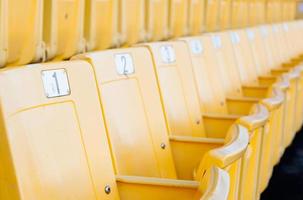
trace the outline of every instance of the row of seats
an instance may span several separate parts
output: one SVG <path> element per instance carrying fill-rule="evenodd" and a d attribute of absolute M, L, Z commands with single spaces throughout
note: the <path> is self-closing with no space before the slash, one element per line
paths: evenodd
<path fill-rule="evenodd" d="M 105 49 L 120 46 L 128 46 L 140 42 L 163 40 L 188 35 L 197 35 L 207 31 L 223 30 L 229 28 L 236 28 L 255 25 L 267 22 L 271 23 L 280 21 L 293 20 L 296 12 L 296 0 L 273 0 L 269 1 L 263 0 L 101 0 L 19 0 L 0 0 L 0 67 L 21 65 L 49 60 L 63 60 L 82 52 Z"/>
<path fill-rule="evenodd" d="M 303 21 L 295 21 L 286 23 L 253 27 L 180 38 L 170 41 L 138 44 L 131 47 L 82 54 L 75 56 L 69 61 L 54 62 L 1 69 L 0 75 L 0 93 L 1 99 L 0 114 L 0 184 L 0 199 L 181 199 L 252 200 L 259 199 L 262 191 L 266 188 L 274 166 L 280 159 L 285 149 L 291 142 L 303 121 L 303 68 L 299 65 L 303 60 L 303 45 L 301 37 L 303 33 Z"/>

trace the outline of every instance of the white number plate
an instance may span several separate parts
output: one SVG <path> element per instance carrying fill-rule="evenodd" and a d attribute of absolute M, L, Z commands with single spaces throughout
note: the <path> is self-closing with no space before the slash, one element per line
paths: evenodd
<path fill-rule="evenodd" d="M 67 73 L 66 73 L 65 69 L 58 69 L 56 70 L 52 70 L 42 71 L 42 77 L 45 93 L 48 98 L 50 98 L 64 96 L 70 95 L 70 90 Z"/>
<path fill-rule="evenodd" d="M 132 57 L 130 54 L 126 53 L 122 54 L 117 54 L 115 55 L 115 59 L 116 67 L 118 74 L 123 75 L 129 75 L 134 73 L 135 71 L 135 70 Z"/>
<path fill-rule="evenodd" d="M 201 42 L 198 40 L 191 40 L 190 43 L 190 45 L 192 53 L 197 55 L 202 53 L 203 50 Z"/>
<path fill-rule="evenodd" d="M 162 59 L 163 62 L 168 64 L 171 63 L 175 62 L 176 60 L 175 52 L 172 46 L 168 45 L 165 45 L 160 47 L 160 51 Z"/>

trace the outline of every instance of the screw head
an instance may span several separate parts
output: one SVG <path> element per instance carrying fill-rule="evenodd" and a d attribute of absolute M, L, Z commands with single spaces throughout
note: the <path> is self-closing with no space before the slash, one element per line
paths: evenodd
<path fill-rule="evenodd" d="M 163 149 L 167 148 L 166 147 L 165 143 L 161 143 L 160 147 Z"/>
<path fill-rule="evenodd" d="M 104 189 L 104 190 L 106 194 L 110 194 L 111 193 L 111 189 L 109 185 L 106 185 Z"/>

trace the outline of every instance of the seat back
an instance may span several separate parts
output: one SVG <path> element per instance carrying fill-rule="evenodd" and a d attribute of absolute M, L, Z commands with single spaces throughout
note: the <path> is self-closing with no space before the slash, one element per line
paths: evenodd
<path fill-rule="evenodd" d="M 109 48 L 113 46 L 117 46 L 118 44 L 118 0 L 107 0 L 103 1 L 95 0 L 85 0 L 85 21 L 84 34 L 86 42 L 86 50 L 90 51 L 95 50 L 100 50 Z"/>
<path fill-rule="evenodd" d="M 147 39 L 150 41 L 165 40 L 168 36 L 168 14 L 169 0 L 160 0 L 162 1 L 156 0 L 149 0 L 147 1 L 146 2 L 146 11 L 145 9 L 146 14 L 145 19 L 145 23 L 147 35 Z"/>
<path fill-rule="evenodd" d="M 71 62 L 62 62 L 24 66 L 0 71 L 0 77 L 1 86 L 0 93 L 1 97 L 0 118 L 0 156 L 1 162 L 0 179 L 1 183 L 0 194 L 0 199 L 118 199 L 118 193 L 104 125 L 93 72 L 89 64 L 82 61 L 73 61 Z M 107 195 L 104 187 L 109 187 L 111 192 Z"/>
<path fill-rule="evenodd" d="M 188 32 L 188 7 L 189 5 L 188 0 L 169 0 L 169 17 L 168 15 L 169 36 L 174 38 L 182 36 L 187 34 Z"/>
<path fill-rule="evenodd" d="M 242 30 L 234 31 L 230 32 L 230 39 L 233 45 L 233 47 L 237 63 L 240 73 L 241 80 L 243 84 L 253 85 L 257 85 L 258 83 L 258 76 L 256 67 L 255 63 L 249 43 L 244 29 L 240 29 Z"/>
<path fill-rule="evenodd" d="M 154 72 L 152 60 L 148 49 L 140 47 L 128 48 L 111 50 L 102 52 L 89 53 L 78 57 L 88 60 L 94 66 L 103 112 L 108 134 L 114 166 L 117 175 L 145 176 L 151 177 L 176 178 L 176 172 L 169 141 L 168 135 L 156 78 Z"/>
<path fill-rule="evenodd" d="M 31 62 L 38 61 L 43 58 L 44 50 L 42 40 L 42 0 L 35 1 L 17 0 L 2 0 L 0 3 L 0 67 L 3 67 L 5 65 L 19 65 L 26 64 Z"/>
<path fill-rule="evenodd" d="M 196 88 L 190 57 L 186 45 L 181 41 L 174 42 L 149 43 L 145 44 L 150 50 L 153 56 L 155 64 L 155 68 L 163 101 L 164 107 L 168 122 L 170 134 L 175 135 L 202 137 L 206 137 L 204 127 L 202 120 L 201 108 Z"/>
<path fill-rule="evenodd" d="M 128 46 L 136 43 L 144 41 L 146 39 L 145 22 L 145 1 L 143 0 L 119 0 L 119 21 L 118 23 L 120 36 L 119 39 L 119 43 L 122 45 Z"/>
<path fill-rule="evenodd" d="M 206 31 L 208 32 L 212 32 L 218 30 L 219 30 L 219 20 L 220 14 L 219 16 L 220 8 L 220 0 L 207 0 L 206 9 L 206 14 L 205 21 Z"/>
<path fill-rule="evenodd" d="M 206 7 L 206 0 L 188 0 L 188 22 L 187 27 L 188 25 L 188 33 L 191 35 L 198 35 L 205 31 L 205 25 Z"/>
<path fill-rule="evenodd" d="M 84 0 L 45 0 L 44 3 L 43 34 L 43 39 L 46 45 L 46 57 L 49 61 L 49 59 L 61 60 L 66 59 L 80 52 L 83 52 L 85 48 L 85 42 L 83 38 L 84 20 Z"/>
<path fill-rule="evenodd" d="M 248 0 L 233 0 L 232 17 L 232 28 L 237 28 L 246 27 L 248 24 L 248 9 L 249 7 Z"/>
<path fill-rule="evenodd" d="M 227 107 L 225 100 L 225 93 L 221 78 L 221 72 L 217 66 L 216 57 L 212 50 L 213 48 L 211 40 L 207 39 L 211 37 L 207 34 L 202 36 L 196 37 L 180 38 L 186 42 L 189 48 L 192 65 L 193 70 L 194 78 L 198 92 L 200 104 L 202 107 L 202 112 L 209 113 L 215 113 L 228 114 Z"/>
<path fill-rule="evenodd" d="M 231 24 L 232 10 L 232 0 L 221 0 L 219 20 L 220 26 L 220 30 L 224 30 L 229 29 L 231 28 Z"/>
<path fill-rule="evenodd" d="M 214 51 L 215 56 L 216 54 L 215 60 L 217 61 L 219 69 L 220 69 L 221 73 L 220 79 L 224 81 L 223 85 L 224 87 L 226 97 L 227 96 L 233 96 L 238 97 L 242 96 L 242 83 L 238 67 L 236 62 L 232 44 L 230 41 L 230 34 L 229 30 L 224 32 L 218 33 L 212 35 L 208 40 L 212 40 L 211 41 Z"/>

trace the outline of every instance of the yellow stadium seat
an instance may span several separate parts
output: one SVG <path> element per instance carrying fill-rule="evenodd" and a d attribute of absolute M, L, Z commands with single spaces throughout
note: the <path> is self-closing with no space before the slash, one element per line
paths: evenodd
<path fill-rule="evenodd" d="M 145 17 L 147 40 L 150 41 L 163 40 L 167 38 L 168 36 L 169 31 L 168 26 L 168 12 L 169 0 L 149 0 L 147 1 L 146 2 L 146 17 Z"/>
<path fill-rule="evenodd" d="M 231 178 L 231 187 L 229 199 L 235 199 L 237 192 L 241 161 L 246 149 L 248 141 L 248 136 L 247 129 L 240 125 L 236 125 L 229 129 L 226 140 L 215 138 L 208 138 L 201 130 L 203 124 L 201 120 L 201 116 L 195 114 L 199 112 L 199 108 L 193 113 L 186 113 L 185 108 L 177 107 L 178 104 L 185 105 L 182 100 L 176 99 L 176 104 L 171 106 L 178 108 L 177 117 L 185 121 L 178 126 L 175 122 L 171 124 L 171 119 L 163 117 L 169 117 L 164 97 L 163 96 L 165 115 L 163 115 L 162 105 L 160 97 L 152 59 L 147 48 L 143 47 L 137 47 L 133 48 L 123 49 L 88 54 L 78 57 L 89 61 L 95 68 L 101 100 L 104 109 L 105 121 L 109 135 L 117 175 L 121 174 L 128 175 L 139 175 L 152 176 L 166 178 L 193 179 L 200 180 L 205 170 L 214 165 L 227 170 Z M 198 122 L 189 117 L 189 114 L 193 116 L 196 115 Z M 147 157 L 151 159 L 148 161 L 144 161 L 144 168 L 141 162 Z M 161 48 L 165 55 L 169 54 L 165 48 Z M 165 57 L 166 62 L 173 59 Z M 250 123 L 251 119 L 242 119 Z M 177 83 L 178 79 L 171 83 Z M 228 153 L 229 150 L 234 153 Z M 184 98 L 183 96 L 176 96 Z M 223 156 L 224 151 L 226 155 Z"/>
<path fill-rule="evenodd" d="M 194 38 L 186 38 L 189 47 L 192 49 L 191 54 L 193 64 L 196 77 L 195 77 L 200 95 L 200 98 L 208 112 L 215 113 L 233 113 L 248 114 L 253 104 L 258 103 L 258 98 L 245 98 L 244 92 L 250 88 L 242 88 L 240 79 L 238 74 L 238 70 L 235 68 L 235 60 L 233 60 L 232 44 L 228 45 L 229 38 L 221 40 L 219 36 L 203 35 L 205 36 Z M 263 150 L 264 146 L 268 149 L 271 145 L 272 137 L 272 133 L 263 135 L 263 131 L 257 130 L 252 135 L 250 147 L 252 148 L 251 160 L 254 160 L 254 156 L 258 155 L 260 142 L 256 142 L 258 137 L 263 137 L 262 151 L 261 159 L 262 163 L 255 162 L 250 164 L 251 167 L 255 167 L 264 166 L 265 159 L 269 160 L 271 158 L 266 155 L 271 150 Z M 251 180 L 242 186 L 241 198 L 248 199 L 253 198 L 258 196 L 257 189 L 258 180 L 256 179 L 257 175 L 254 175 L 253 171 L 250 167 L 252 171 L 248 171 L 247 176 Z M 281 96 L 273 95 L 277 97 L 265 99 L 262 103 L 268 107 L 274 108 L 278 108 L 282 101 Z M 199 54 L 192 43 L 200 42 L 201 49 Z M 270 114 L 270 119 L 272 118 L 273 114 Z M 208 89 L 211 85 L 212 87 Z"/>
<path fill-rule="evenodd" d="M 219 18 L 220 30 L 225 30 L 231 28 L 231 24 L 232 10 L 232 0 L 221 0 L 220 11 Z"/>
<path fill-rule="evenodd" d="M 216 74 L 223 74 L 219 77 L 223 83 L 224 89 L 228 98 L 234 97 L 247 100 L 252 99 L 265 105 L 270 112 L 270 124 L 265 128 L 265 132 L 263 140 L 263 151 L 261 152 L 262 162 L 260 165 L 261 175 L 260 182 L 262 186 L 266 186 L 272 171 L 272 157 L 274 154 L 274 144 L 272 144 L 275 136 L 275 141 L 280 145 L 283 138 L 282 131 L 282 125 L 280 122 L 282 116 L 281 111 L 283 109 L 282 105 L 284 97 L 280 95 L 277 95 L 274 89 L 269 88 L 265 87 L 261 87 L 254 85 L 246 85 L 242 83 L 243 78 L 240 71 L 240 67 L 238 68 L 234 53 L 232 44 L 230 40 L 229 32 L 223 32 L 208 37 L 208 41 L 211 40 L 215 49 L 215 57 L 211 58 L 214 62 L 218 62 L 219 70 Z M 263 189 L 257 192 L 262 192 L 265 187 L 260 187 Z M 242 108 L 238 113 L 246 110 Z M 280 118 L 274 117 L 279 114 Z M 274 118 L 278 118 L 274 121 L 273 123 Z"/>
<path fill-rule="evenodd" d="M 205 31 L 205 24 L 206 6 L 206 1 L 204 0 L 188 0 L 188 33 L 191 35 L 198 35 Z"/>
<path fill-rule="evenodd" d="M 205 27 L 207 32 L 211 32 L 219 30 L 220 24 L 219 19 L 220 21 L 220 0 L 206 0 L 206 12 L 205 23 Z"/>
<path fill-rule="evenodd" d="M 67 59 L 72 56 L 76 54 L 85 50 L 85 42 L 83 37 L 84 21 L 84 0 L 44 0 L 44 8 L 43 12 L 44 16 L 43 21 L 43 40 L 46 45 L 46 59 L 60 60 Z"/>
<path fill-rule="evenodd" d="M 120 32 L 119 43 L 122 45 L 127 46 L 140 42 L 144 41 L 146 39 L 145 22 L 145 1 L 143 0 L 119 0 L 119 34 Z"/>
<path fill-rule="evenodd" d="M 118 45 L 119 40 L 118 25 L 118 0 L 105 0 L 101 1 L 97 0 L 85 0 L 85 18 L 84 35 L 86 42 L 86 50 L 90 51 L 95 50 L 100 50 L 109 48 Z"/>
<path fill-rule="evenodd" d="M 115 175 L 120 168 L 113 168 L 113 163 L 116 164 L 116 160 L 112 160 L 109 148 L 107 135 L 99 100 L 93 69 L 86 61 L 71 61 L 48 64 L 40 64 L 25 66 L 0 72 L 1 93 L 0 138 L 0 157 L 2 163 L 0 167 L 0 198 L 14 200 L 37 199 L 133 199 L 137 200 L 142 199 L 199 199 L 203 200 L 220 199 L 227 199 L 230 183 L 228 173 L 221 169 L 214 167 L 206 169 L 201 181 L 181 181 L 170 179 L 136 176 Z M 219 159 L 224 153 L 224 149 L 213 150 L 216 156 L 208 156 Z M 245 135 L 245 131 L 232 131 L 233 134 Z M 12 79 L 17 77 L 20 81 L 16 82 Z M 144 158 L 149 164 L 149 157 Z M 139 168 L 144 165 L 141 161 Z M 150 175 L 151 170 L 145 173 Z M 37 90 L 31 89 L 37 86 Z M 225 147 L 231 147 L 231 143 Z M 230 161 L 224 160 L 225 164 Z M 159 174 L 165 172 L 160 170 Z"/>
<path fill-rule="evenodd" d="M 274 33 L 277 31 L 273 31 L 271 27 L 265 27 L 265 26 L 260 29 L 266 49 L 266 53 L 268 54 L 269 61 L 268 66 L 269 72 L 273 74 L 278 76 L 292 71 L 286 68 L 282 69 L 282 65 L 284 61 L 283 55 L 287 46 L 281 45 L 280 37 L 276 38 L 277 33 Z M 302 103 L 300 99 L 300 95 L 298 91 L 298 86 L 303 87 L 297 83 L 303 78 L 300 74 L 294 71 L 291 73 L 296 76 L 288 76 L 288 80 L 290 77 L 290 83 L 291 84 L 290 91 L 291 95 L 290 99 L 290 103 L 294 106 L 291 108 L 289 108 L 290 116 L 286 119 L 290 121 L 286 123 L 290 124 L 293 123 L 289 129 L 291 133 L 289 138 L 286 142 L 286 145 L 289 145 L 293 137 L 299 126 L 299 122 L 298 113 L 294 117 L 291 115 L 295 112 L 295 108 L 298 112 L 300 110 L 296 109 L 297 104 L 301 106 Z M 283 37 L 282 40 L 283 42 Z M 292 54 L 287 54 L 290 55 Z"/>
<path fill-rule="evenodd" d="M 32 62 L 36 62 L 43 59 L 44 51 L 44 46 L 42 40 L 42 22 L 41 18 L 42 12 L 42 0 L 35 1 L 17 0 L 1 0 L 0 3 L 0 67 L 4 67 L 6 65 L 20 65 Z"/>
<path fill-rule="evenodd" d="M 198 93 L 197 94 L 195 79 L 202 79 L 205 77 L 194 76 L 191 66 L 191 59 L 186 44 L 181 41 L 177 42 L 155 43 L 146 44 L 150 49 L 155 60 L 157 76 L 159 81 L 160 90 L 163 98 L 164 108 L 169 124 L 170 132 L 179 135 L 191 132 L 192 136 L 224 138 L 226 131 L 222 129 L 224 122 L 233 119 L 236 119 L 240 116 L 225 115 L 229 113 L 208 113 L 211 115 L 206 114 L 204 108 L 209 106 L 201 104 L 200 105 Z M 253 118 L 260 123 L 256 123 L 247 127 L 252 131 L 250 142 L 251 145 L 248 148 L 249 156 L 243 160 L 242 170 L 251 167 L 248 171 L 253 176 L 257 177 L 257 173 L 253 173 L 257 168 L 259 157 L 259 146 L 261 143 L 261 135 L 262 128 L 258 129 L 258 127 L 262 127 L 266 123 L 267 113 L 259 110 L 253 112 L 259 113 Z M 213 129 L 207 132 L 207 127 L 204 131 L 202 126 L 211 126 Z M 221 127 L 219 131 L 212 127 Z M 217 99 L 208 99 L 213 102 Z M 205 92 L 199 95 L 203 98 L 203 96 Z M 201 127 L 199 128 L 193 129 L 198 125 Z M 212 123 L 206 124 L 213 119 Z M 205 87 L 209 87 L 211 85 L 205 85 Z M 243 183 L 247 180 L 243 178 Z M 193 48 L 197 48 L 195 51 L 199 48 L 193 46 Z M 193 128 L 190 129 L 190 123 Z M 200 120 L 201 116 L 203 116 L 202 120 Z M 242 174 L 247 172 L 242 171 Z M 216 107 L 215 102 L 213 106 Z"/>
<path fill-rule="evenodd" d="M 189 30 L 188 29 L 188 8 L 189 4 L 188 0 L 169 0 L 169 18 L 168 22 L 169 30 L 169 36 L 175 38 L 175 37 L 179 37 L 187 34 Z"/>

